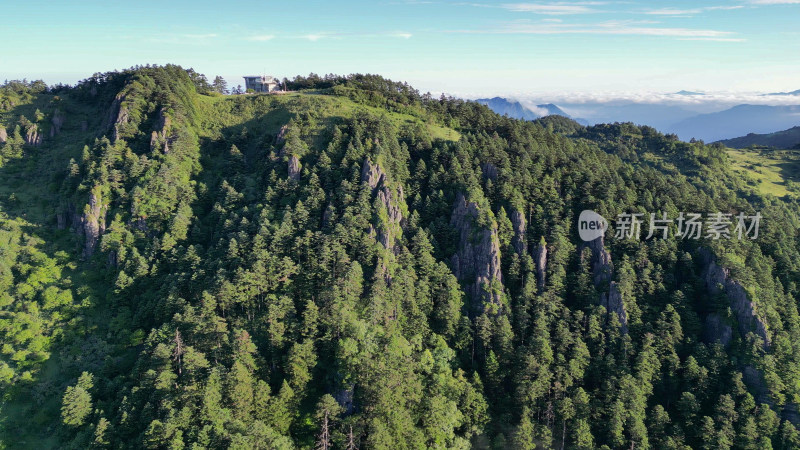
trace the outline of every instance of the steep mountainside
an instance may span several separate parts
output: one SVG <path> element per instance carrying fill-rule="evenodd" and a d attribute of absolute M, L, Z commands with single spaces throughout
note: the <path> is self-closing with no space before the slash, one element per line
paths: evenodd
<path fill-rule="evenodd" d="M 584 127 L 565 121 L 527 122 L 500 116 L 479 103 L 421 95 L 408 85 L 368 75 L 295 78 L 286 94 L 222 96 L 210 93 L 205 77 L 177 66 L 147 67 L 93 76 L 72 88 L 13 82 L 0 87 L 0 347 L 0 448 L 522 448 L 797 448 L 800 381 L 800 213 L 797 196 L 763 196 L 735 171 L 723 146 L 683 142 L 649 128 L 625 124 Z M 611 219 L 622 213 L 762 215 L 758 239 L 677 239 L 673 223 L 669 239 L 615 239 L 613 230 L 587 244 L 579 238 L 575 221 L 585 208 Z"/>

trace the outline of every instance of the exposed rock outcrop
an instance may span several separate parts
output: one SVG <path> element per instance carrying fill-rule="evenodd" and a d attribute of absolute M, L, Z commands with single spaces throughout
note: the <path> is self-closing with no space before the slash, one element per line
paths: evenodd
<path fill-rule="evenodd" d="M 58 109 L 56 109 L 51 120 L 50 137 L 54 137 L 61 132 L 61 129 L 65 122 L 65 118 L 63 113 Z"/>
<path fill-rule="evenodd" d="M 300 176 L 300 172 L 301 166 L 298 157 L 294 155 L 291 155 L 288 162 L 288 171 L 289 179 L 294 180 L 299 180 Z"/>
<path fill-rule="evenodd" d="M 498 170 L 496 166 L 491 163 L 486 163 L 482 165 L 482 173 L 484 177 L 493 181 L 497 180 L 498 174 Z"/>
<path fill-rule="evenodd" d="M 170 135 L 171 122 L 170 118 L 166 114 L 163 106 L 159 111 L 154 130 L 151 132 L 150 147 L 151 152 L 157 149 L 161 145 L 163 144 L 163 153 L 169 153 L 169 145 L 173 140 Z"/>
<path fill-rule="evenodd" d="M 106 128 L 112 128 L 112 132 L 113 142 L 116 142 L 119 138 L 120 128 L 127 124 L 129 122 L 130 116 L 128 109 L 123 104 L 126 98 L 123 94 L 119 93 L 115 98 L 109 110 L 106 120 Z"/>
<path fill-rule="evenodd" d="M 527 245 L 527 224 L 524 216 L 519 210 L 512 210 L 511 219 L 514 235 L 511 243 L 518 255 L 522 256 L 527 253 L 528 246 Z"/>
<path fill-rule="evenodd" d="M 395 241 L 402 229 L 404 223 L 404 219 L 402 215 L 401 203 L 405 198 L 402 186 L 391 187 L 386 175 L 378 163 L 373 163 L 367 156 L 364 161 L 362 168 L 361 180 L 368 185 L 380 203 L 386 209 L 386 223 L 382 223 L 376 233 L 376 239 L 387 249 L 394 251 Z"/>
<path fill-rule="evenodd" d="M 609 292 L 601 294 L 600 299 L 601 305 L 605 307 L 608 315 L 615 314 L 619 320 L 621 332 L 626 335 L 628 331 L 627 313 L 625 309 L 623 300 L 615 281 L 611 281 L 609 285 Z"/>
<path fill-rule="evenodd" d="M 607 312 L 607 317 L 611 317 L 611 314 L 615 314 L 620 324 L 621 330 L 624 334 L 628 332 L 627 312 L 626 312 L 623 299 L 616 282 L 612 281 L 613 271 L 613 265 L 610 253 L 605 247 L 604 242 L 604 236 L 601 236 L 589 242 L 585 245 L 591 249 L 591 265 L 594 285 L 601 290 L 599 301 L 601 305 L 605 307 Z M 604 292 L 606 286 L 609 288 Z"/>
<path fill-rule="evenodd" d="M 284 143 L 286 138 L 286 135 L 288 131 L 288 125 L 283 125 L 276 136 L 274 141 L 274 145 L 280 145 Z"/>
<path fill-rule="evenodd" d="M 41 145 L 42 141 L 42 136 L 39 132 L 38 124 L 32 124 L 27 127 L 25 135 L 25 143 L 31 146 L 37 146 Z"/>
<path fill-rule="evenodd" d="M 601 236 L 588 242 L 587 246 L 591 249 L 592 255 L 591 265 L 593 274 L 593 281 L 595 286 L 599 286 L 604 284 L 610 282 L 613 272 L 613 265 L 610 254 L 604 245 L 604 236 Z"/>
<path fill-rule="evenodd" d="M 0 127 L 0 144 L 5 143 L 6 143 L 7 139 L 7 131 L 1 124 Z"/>
<path fill-rule="evenodd" d="M 732 327 L 726 323 L 720 315 L 716 313 L 709 313 L 705 320 L 703 331 L 703 340 L 711 343 L 719 341 L 725 348 L 729 345 L 732 339 L 733 333 Z"/>
<path fill-rule="evenodd" d="M 540 243 L 536 247 L 534 254 L 534 261 L 537 279 L 537 288 L 539 293 L 543 292 L 546 280 L 545 273 L 546 275 L 547 257 L 547 247 L 543 238 Z"/>
<path fill-rule="evenodd" d="M 75 205 L 69 201 L 56 215 L 57 227 L 60 230 L 66 229 L 67 227 L 72 226 L 75 232 L 78 232 L 78 225 L 80 222 L 80 216 L 76 212 Z"/>
<path fill-rule="evenodd" d="M 759 315 L 756 306 L 748 297 L 745 289 L 739 282 L 730 278 L 730 270 L 717 265 L 715 257 L 710 250 L 704 248 L 699 251 L 701 261 L 704 267 L 703 274 L 707 291 L 711 295 L 725 294 L 729 300 L 731 309 L 737 320 L 740 333 L 743 336 L 752 331 L 763 340 L 765 349 L 770 347 L 770 338 L 766 323 Z"/>
<path fill-rule="evenodd" d="M 105 231 L 106 223 L 106 206 L 102 204 L 102 199 L 99 190 L 95 189 L 90 193 L 89 203 L 85 206 L 83 215 L 81 217 L 80 222 L 85 240 L 83 255 L 89 257 L 93 255 L 100 237 Z"/>
<path fill-rule="evenodd" d="M 467 283 L 467 291 L 471 297 L 474 309 L 485 312 L 487 304 L 491 303 L 502 306 L 502 285 L 501 256 L 496 224 L 492 223 L 489 228 L 476 229 L 476 222 L 479 215 L 478 205 L 474 202 L 467 202 L 464 194 L 459 193 L 456 200 L 450 222 L 460 234 L 458 251 L 452 258 L 452 266 L 457 280 Z"/>

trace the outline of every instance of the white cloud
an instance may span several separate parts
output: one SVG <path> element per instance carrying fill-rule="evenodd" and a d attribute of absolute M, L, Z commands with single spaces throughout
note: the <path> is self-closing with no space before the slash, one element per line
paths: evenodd
<path fill-rule="evenodd" d="M 702 12 L 702 9 L 686 9 L 664 8 L 659 9 L 647 11 L 646 10 L 645 14 L 652 15 L 687 15 L 698 14 Z"/>
<path fill-rule="evenodd" d="M 502 4 L 501 7 L 508 10 L 518 12 L 527 12 L 546 15 L 563 15 L 586 14 L 598 12 L 597 10 L 588 6 L 603 4 L 600 2 L 584 2 L 572 3 L 558 2 L 556 3 L 516 3 Z"/>
<path fill-rule="evenodd" d="M 742 9 L 745 6 L 739 5 L 733 6 L 716 6 L 697 8 L 679 9 L 681 8 L 670 8 L 668 7 L 645 11 L 645 14 L 652 15 L 677 16 L 685 16 L 699 14 L 707 11 L 730 10 Z"/>
<path fill-rule="evenodd" d="M 210 34 L 185 34 L 181 36 L 190 39 L 204 39 L 213 38 L 217 37 L 217 34 L 212 33 Z"/>
<path fill-rule="evenodd" d="M 734 32 L 707 29 L 643 26 L 653 22 L 631 21 L 607 21 L 594 24 L 576 24 L 544 23 L 536 24 L 521 22 L 514 22 L 499 28 L 483 30 L 459 30 L 455 32 L 482 34 L 535 34 L 544 35 L 567 34 L 590 34 L 657 36 L 683 38 L 734 38 Z"/>
<path fill-rule="evenodd" d="M 509 97 L 515 97 L 525 104 L 538 104 L 551 102 L 559 106 L 563 104 L 573 105 L 602 103 L 615 105 L 636 104 L 660 104 L 680 106 L 703 106 L 724 108 L 740 104 L 779 105 L 797 105 L 800 99 L 797 95 L 766 95 L 760 92 L 746 92 L 708 91 L 701 93 L 704 95 L 684 95 L 677 93 L 669 93 L 646 91 L 627 92 L 623 91 L 612 91 L 604 92 L 599 91 L 595 92 L 570 92 L 526 93 L 510 94 Z"/>
<path fill-rule="evenodd" d="M 704 41 L 725 42 L 746 42 L 746 39 L 742 38 L 725 38 L 703 37 L 699 37 L 695 38 L 682 38 L 678 40 L 691 41 Z"/>
<path fill-rule="evenodd" d="M 324 36 L 325 35 L 317 34 L 307 34 L 309 35 L 304 35 L 303 38 L 308 40 L 312 42 L 315 42 L 323 38 Z"/>
<path fill-rule="evenodd" d="M 412 38 L 410 37 L 414 36 L 410 33 L 400 32 L 398 33 L 390 33 L 389 36 L 394 37 L 406 39 Z"/>
<path fill-rule="evenodd" d="M 271 40 L 276 36 L 272 35 L 254 35 L 256 36 L 251 36 L 246 38 L 247 40 L 254 41 L 267 41 Z"/>

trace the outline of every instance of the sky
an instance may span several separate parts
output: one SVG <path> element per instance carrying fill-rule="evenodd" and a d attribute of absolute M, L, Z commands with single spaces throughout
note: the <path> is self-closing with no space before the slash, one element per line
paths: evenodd
<path fill-rule="evenodd" d="M 664 1 L 553 1 L 515 2 L 411 0 L 369 1 L 130 1 L 0 1 L 2 46 L 0 53 L 0 79 L 42 79 L 51 84 L 59 82 L 72 84 L 95 73 L 139 65 L 172 63 L 195 69 L 211 78 L 221 74 L 232 86 L 243 84 L 242 75 L 263 74 L 285 77 L 311 73 L 377 73 L 395 80 L 406 81 L 423 92 L 444 93 L 469 98 L 492 95 L 543 96 L 641 95 L 689 90 L 736 96 L 754 92 L 778 92 L 800 90 L 800 0 Z"/>

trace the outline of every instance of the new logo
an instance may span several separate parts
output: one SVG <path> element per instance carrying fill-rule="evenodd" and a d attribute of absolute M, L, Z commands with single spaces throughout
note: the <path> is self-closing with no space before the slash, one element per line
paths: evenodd
<path fill-rule="evenodd" d="M 584 241 L 589 242 L 605 234 L 605 232 L 608 228 L 608 221 L 599 214 L 591 210 L 585 210 L 580 213 L 578 223 L 578 227 L 580 238 Z"/>

